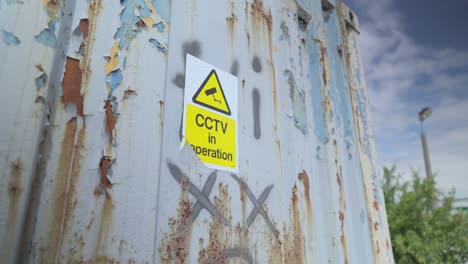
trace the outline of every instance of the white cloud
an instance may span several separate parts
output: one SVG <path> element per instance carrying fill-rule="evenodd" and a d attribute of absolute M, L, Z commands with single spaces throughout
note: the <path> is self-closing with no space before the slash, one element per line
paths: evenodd
<path fill-rule="evenodd" d="M 384 165 L 397 164 L 402 172 L 410 173 L 411 168 L 420 169 L 421 174 L 425 175 L 419 134 L 420 128 L 416 113 L 427 104 L 433 108 L 433 114 L 425 123 L 432 163 L 433 171 L 438 173 L 439 186 L 446 191 L 455 186 L 459 197 L 468 197 L 468 50 L 458 50 L 448 47 L 444 49 L 435 49 L 427 45 L 419 44 L 405 33 L 400 13 L 395 9 L 391 0 L 370 1 L 356 0 L 357 6 L 363 13 L 360 18 L 361 34 L 361 46 L 369 91 L 372 115 L 380 161 Z"/>

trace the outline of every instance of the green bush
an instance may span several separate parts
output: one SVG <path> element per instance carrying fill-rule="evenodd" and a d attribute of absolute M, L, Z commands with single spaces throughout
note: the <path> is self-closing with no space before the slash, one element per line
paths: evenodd
<path fill-rule="evenodd" d="M 453 208 L 454 192 L 444 193 L 437 189 L 434 177 L 428 178 L 422 178 L 414 171 L 410 182 L 402 182 L 401 176 L 396 174 L 395 167 L 391 168 L 384 168 L 383 186 L 394 255 L 396 263 L 468 263 L 468 213 Z"/>

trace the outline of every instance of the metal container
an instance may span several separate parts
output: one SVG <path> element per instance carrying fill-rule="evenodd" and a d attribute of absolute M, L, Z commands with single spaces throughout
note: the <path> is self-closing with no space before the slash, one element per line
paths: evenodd
<path fill-rule="evenodd" d="M 0 167 L 0 263 L 364 263 L 392 263 L 393 257 L 368 105 L 358 42 L 359 26 L 356 15 L 344 4 L 335 0 L 217 1 L 124 0 L 120 1 L 82 0 L 0 1 L 0 82 L 1 86 Z M 209 170 L 189 147 L 180 148 L 185 79 L 185 57 L 187 53 L 239 77 L 238 145 L 239 174 Z"/>

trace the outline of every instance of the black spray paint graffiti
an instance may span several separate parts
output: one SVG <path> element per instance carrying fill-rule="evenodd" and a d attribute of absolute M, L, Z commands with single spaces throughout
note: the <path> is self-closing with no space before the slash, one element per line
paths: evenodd
<path fill-rule="evenodd" d="M 176 165 L 168 161 L 168 166 L 171 174 L 176 181 L 180 183 L 184 182 L 184 181 L 188 183 L 188 189 L 191 194 L 197 198 L 197 201 L 194 206 L 194 209 L 200 207 L 196 215 L 192 213 L 191 223 L 195 220 L 201 210 L 201 209 L 205 208 L 211 215 L 221 221 L 224 225 L 229 226 L 229 221 L 219 212 L 211 201 L 210 201 L 208 196 L 216 179 L 216 174 L 211 174 L 204 186 L 203 191 L 200 191 Z"/>
<path fill-rule="evenodd" d="M 182 45 L 182 57 L 184 68 L 182 73 L 177 73 L 174 79 L 173 78 L 173 83 L 177 85 L 180 88 L 184 89 L 185 87 L 185 78 L 186 58 L 186 54 L 189 54 L 193 56 L 198 57 L 201 55 L 201 48 L 200 43 L 196 40 L 192 41 L 186 42 Z M 183 134 L 182 136 L 183 126 L 183 103 L 182 106 L 182 112 L 179 130 L 179 139 L 182 140 Z"/>
<path fill-rule="evenodd" d="M 226 226 L 230 226 L 229 222 L 217 209 L 209 199 L 209 195 L 216 181 L 217 177 L 216 171 L 212 172 L 208 177 L 201 192 L 176 165 L 171 162 L 167 162 L 171 174 L 175 180 L 181 184 L 183 183 L 188 184 L 188 189 L 191 194 L 197 198 L 196 202 L 193 206 L 191 212 L 191 216 L 187 224 L 178 227 L 179 232 L 183 228 L 191 227 L 198 216 L 202 209 L 206 209 L 211 215 L 219 220 Z M 254 204 L 254 208 L 248 218 L 247 222 L 249 227 L 253 222 L 257 214 L 260 214 L 271 223 L 271 222 L 265 212 L 261 207 L 267 198 L 273 186 L 273 185 L 266 188 L 262 193 L 258 201 L 250 190 L 245 182 L 234 175 L 232 175 L 234 179 L 247 189 L 247 194 Z M 247 248 L 239 246 L 225 248 L 222 254 L 226 260 L 233 258 L 240 258 L 251 264 L 255 263 L 253 257 Z M 210 257 L 207 261 L 207 263 L 215 263 L 218 256 L 213 256 L 212 262 Z"/>
<path fill-rule="evenodd" d="M 186 54 L 189 54 L 193 56 L 198 57 L 201 55 L 201 49 L 200 44 L 198 41 L 194 40 L 194 41 L 185 42 L 182 47 L 182 56 L 184 68 L 183 72 L 184 70 L 185 72 Z M 173 78 L 173 83 L 177 85 L 180 88 L 184 89 L 185 85 L 185 74 L 184 72 L 182 73 L 177 73 L 174 79 Z"/>
<path fill-rule="evenodd" d="M 232 226 L 229 222 L 218 210 L 213 203 L 209 200 L 209 196 L 214 185 L 217 179 L 216 171 L 212 172 L 208 177 L 201 191 L 195 186 L 181 170 L 178 166 L 168 160 L 167 164 L 171 174 L 174 179 L 181 184 L 188 184 L 188 190 L 197 200 L 192 208 L 190 218 L 187 224 L 183 226 L 179 226 L 178 229 L 191 227 L 200 213 L 202 209 L 206 209 L 212 216 L 216 218 L 226 226 Z M 266 187 L 257 199 L 245 181 L 232 173 L 231 176 L 240 186 L 244 190 L 254 206 L 247 219 L 247 226 L 250 227 L 253 223 L 256 217 L 260 214 L 267 224 L 272 233 L 277 236 L 279 233 L 276 229 L 271 220 L 263 208 L 265 202 L 274 186 L 272 185 Z M 226 248 L 223 252 L 223 254 L 226 259 L 235 258 L 240 258 L 251 264 L 255 262 L 248 248 L 237 246 Z"/>
<path fill-rule="evenodd" d="M 253 111 L 254 131 L 254 135 L 255 139 L 260 139 L 261 135 L 260 120 L 260 97 L 259 90 L 256 88 L 254 88 L 252 93 L 253 107 Z"/>
<path fill-rule="evenodd" d="M 278 235 L 278 232 L 272 222 L 263 208 L 263 204 L 267 198 L 273 187 L 273 185 L 267 186 L 261 194 L 258 200 L 250 189 L 245 181 L 233 174 L 230 175 L 238 182 L 241 187 L 245 189 L 249 198 L 253 202 L 254 207 L 249 215 L 247 219 L 247 223 L 249 227 L 250 227 L 258 214 L 260 214 L 264 219 L 273 234 Z"/>
<path fill-rule="evenodd" d="M 253 108 L 254 133 L 254 135 L 255 139 L 259 140 L 261 136 L 260 119 L 260 94 L 258 89 L 254 87 L 252 92 Z M 262 71 L 262 66 L 260 58 L 256 55 L 255 54 L 252 60 L 252 69 L 257 73 L 261 73 Z"/>
<path fill-rule="evenodd" d="M 239 70 L 239 62 L 236 60 L 235 59 L 231 65 L 230 72 L 230 73 L 235 76 L 237 77 Z"/>

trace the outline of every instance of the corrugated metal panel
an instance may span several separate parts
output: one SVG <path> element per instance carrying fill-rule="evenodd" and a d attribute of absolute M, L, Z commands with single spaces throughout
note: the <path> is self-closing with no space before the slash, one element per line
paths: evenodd
<path fill-rule="evenodd" d="M 356 17 L 343 3 L 328 0 L 294 1 L 188 1 L 128 0 L 113 2 L 71 1 L 1 2 L 0 18 L 2 33 L 0 75 L 3 89 L 0 143 L 1 154 L 0 205 L 0 258 L 6 263 L 21 262 L 38 262 L 221 263 L 235 261 L 251 263 L 310 263 L 339 262 L 352 263 L 393 262 L 384 202 L 380 182 L 358 43 L 359 25 Z M 186 52 L 239 77 L 239 174 L 208 170 L 189 147 L 180 148 Z"/>

